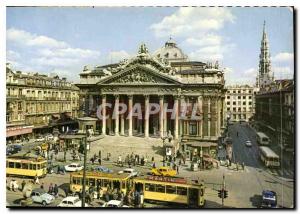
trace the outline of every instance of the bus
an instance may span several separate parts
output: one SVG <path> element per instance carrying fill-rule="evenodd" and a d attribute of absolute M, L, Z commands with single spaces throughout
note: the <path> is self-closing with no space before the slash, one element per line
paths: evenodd
<path fill-rule="evenodd" d="M 144 200 L 153 201 L 165 202 L 186 205 L 190 207 L 203 207 L 205 203 L 204 195 L 205 189 L 204 182 L 200 182 L 193 180 L 188 180 L 184 178 L 172 177 L 155 176 L 143 176 L 137 177 L 133 179 L 133 188 L 139 192 L 143 191 L 144 195 Z"/>
<path fill-rule="evenodd" d="M 105 192 L 110 188 L 111 190 L 116 189 L 117 189 L 121 190 L 125 195 L 127 191 L 127 189 L 132 185 L 129 174 L 106 173 L 102 172 L 89 171 L 87 172 L 86 173 L 86 190 L 88 191 L 91 187 L 95 189 L 100 198 L 101 197 L 102 197 Z M 70 190 L 74 193 L 81 193 L 82 191 L 83 175 L 83 171 L 78 171 L 80 172 L 74 172 L 70 174 Z"/>
<path fill-rule="evenodd" d="M 257 137 L 257 143 L 261 145 L 269 145 L 270 143 L 270 139 L 267 135 L 262 132 L 257 132 L 256 139 Z"/>
<path fill-rule="evenodd" d="M 29 157 L 25 155 L 21 156 L 10 156 L 6 158 L 6 172 L 7 176 L 15 175 L 15 176 L 36 177 L 45 177 L 47 173 L 47 162 L 44 158 L 38 157 Z"/>
<path fill-rule="evenodd" d="M 259 149 L 260 157 L 262 161 L 266 167 L 280 167 L 280 160 L 278 155 L 268 147 L 262 146 L 260 146 Z"/>

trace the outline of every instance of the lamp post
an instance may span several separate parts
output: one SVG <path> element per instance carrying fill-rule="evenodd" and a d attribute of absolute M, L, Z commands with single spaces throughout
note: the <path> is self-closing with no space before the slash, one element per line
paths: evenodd
<path fill-rule="evenodd" d="M 85 195 L 86 191 L 85 189 L 86 183 L 86 167 L 87 145 L 87 141 L 88 133 L 86 129 L 86 134 L 84 138 L 83 137 L 84 143 L 84 158 L 83 171 L 83 175 L 82 190 L 82 203 L 81 207 L 85 207 L 85 199 L 86 193 Z"/>

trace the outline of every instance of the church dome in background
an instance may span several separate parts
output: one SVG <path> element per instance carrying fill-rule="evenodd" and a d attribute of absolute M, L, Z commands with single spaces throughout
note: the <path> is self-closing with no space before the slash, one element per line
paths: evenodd
<path fill-rule="evenodd" d="M 177 45 L 175 41 L 171 38 L 165 43 L 165 46 L 157 50 L 153 53 L 154 56 L 165 61 L 165 60 L 171 62 L 178 62 L 187 61 L 187 57 L 179 47 L 177 47 Z"/>

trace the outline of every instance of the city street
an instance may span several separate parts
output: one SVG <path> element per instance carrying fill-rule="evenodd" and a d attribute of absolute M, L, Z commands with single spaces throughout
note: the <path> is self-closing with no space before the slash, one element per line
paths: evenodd
<path fill-rule="evenodd" d="M 245 170 L 241 170 L 241 166 L 238 171 L 234 168 L 229 168 L 222 166 L 218 169 L 214 169 L 194 172 L 190 170 L 190 161 L 180 167 L 179 172 L 179 177 L 189 177 L 195 179 L 203 179 L 206 184 L 206 208 L 221 208 L 221 200 L 217 195 L 217 190 L 220 189 L 223 175 L 225 176 L 226 188 L 229 193 L 229 197 L 225 199 L 224 207 L 254 208 L 260 205 L 261 196 L 262 190 L 272 190 L 277 192 L 278 198 L 278 205 L 285 207 L 293 207 L 293 181 L 290 176 L 292 173 L 285 170 L 282 177 L 281 170 L 268 169 L 263 166 L 258 156 L 258 147 L 256 143 L 254 130 L 246 125 L 235 124 L 229 127 L 229 135 L 233 140 L 233 163 L 245 164 Z M 143 174 L 149 173 L 151 166 L 150 160 L 153 156 L 157 166 L 162 166 L 162 144 L 161 140 L 152 138 L 146 139 L 138 137 L 122 137 L 106 136 L 105 138 L 92 142 L 91 149 L 88 153 L 88 168 L 93 167 L 89 159 L 101 149 L 102 155 L 102 165 L 103 165 L 117 172 L 123 168 L 116 164 L 117 158 L 121 154 L 123 159 L 128 154 L 132 153 L 147 157 L 149 161 L 145 166 L 134 166 L 135 169 Z M 69 172 L 64 175 L 49 174 L 44 178 L 39 180 L 41 184 L 43 181 L 46 191 L 50 183 L 55 183 L 59 186 L 69 186 Z M 7 190 L 7 202 L 13 206 L 17 205 L 18 199 L 22 198 L 21 192 L 14 192 Z M 55 203 L 48 206 L 56 206 L 66 194 L 61 188 L 60 191 L 60 196 Z M 67 163 L 55 162 L 55 164 L 65 165 L 72 162 L 70 152 L 67 152 Z M 26 150 L 35 148 L 36 144 L 31 141 L 25 146 Z M 244 143 L 248 140 L 252 141 L 252 147 L 246 147 Z M 100 206 L 101 201 L 95 199 L 93 206 Z M 58 160 L 63 158 L 63 152 L 59 152 Z M 111 153 L 110 160 L 106 160 L 107 153 Z M 23 179 L 17 178 L 19 185 Z M 148 206 L 162 206 L 148 204 Z M 8 184 L 11 178 L 7 178 Z M 37 203 L 32 206 L 39 206 Z M 236 135 L 237 130 L 240 133 Z M 93 166 L 97 166 L 96 162 Z M 39 187 L 39 185 L 34 186 Z"/>

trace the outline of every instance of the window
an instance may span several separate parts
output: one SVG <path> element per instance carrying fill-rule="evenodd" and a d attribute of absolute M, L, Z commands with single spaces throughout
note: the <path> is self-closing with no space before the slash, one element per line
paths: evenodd
<path fill-rule="evenodd" d="M 8 167 L 10 168 L 14 168 L 14 162 L 9 162 Z"/>
<path fill-rule="evenodd" d="M 230 102 L 228 100 L 227 105 L 230 105 Z"/>
<path fill-rule="evenodd" d="M 247 104 L 252 105 L 252 102 L 251 101 Z"/>
<path fill-rule="evenodd" d="M 29 165 L 26 163 L 22 163 L 22 169 L 28 169 Z"/>
<path fill-rule="evenodd" d="M 155 192 L 155 185 L 153 184 L 146 183 L 145 185 L 145 189 L 146 191 L 150 191 Z"/>
<path fill-rule="evenodd" d="M 227 111 L 230 111 L 230 108 L 227 108 Z"/>
<path fill-rule="evenodd" d="M 95 186 L 95 179 L 91 178 L 89 178 L 88 181 L 89 181 L 88 186 Z"/>
<path fill-rule="evenodd" d="M 189 128 L 189 134 L 192 135 L 197 135 L 197 128 L 196 123 L 192 122 L 194 123 L 190 123 Z"/>
<path fill-rule="evenodd" d="M 238 99 L 241 99 L 241 96 L 238 96 Z"/>
<path fill-rule="evenodd" d="M 246 99 L 246 96 L 243 96 L 243 99 Z"/>
<path fill-rule="evenodd" d="M 233 101 L 233 105 L 236 105 L 236 101 Z"/>
<path fill-rule="evenodd" d="M 156 184 L 156 192 L 166 193 L 165 192 L 165 185 Z"/>
<path fill-rule="evenodd" d="M 167 185 L 166 188 L 166 193 L 171 194 L 176 194 L 176 187 L 175 186 L 171 186 Z"/>
<path fill-rule="evenodd" d="M 103 179 L 103 187 L 107 187 L 109 185 L 110 187 L 110 181 L 106 179 Z"/>
<path fill-rule="evenodd" d="M 233 93 L 236 93 L 235 89 L 234 91 L 233 89 Z"/>
<path fill-rule="evenodd" d="M 252 96 L 247 97 L 250 99 L 252 99 Z"/>
<path fill-rule="evenodd" d="M 241 108 L 239 106 L 238 111 L 241 111 Z"/>
<path fill-rule="evenodd" d="M 233 107 L 233 111 L 235 112 L 236 111 L 236 107 Z"/>
<path fill-rule="evenodd" d="M 240 93 L 240 90 L 238 90 L 238 93 Z"/>
<path fill-rule="evenodd" d="M 183 187 L 179 187 L 178 185 L 177 190 L 177 194 L 180 195 L 187 195 L 187 188 Z"/>
<path fill-rule="evenodd" d="M 15 168 L 16 168 L 20 169 L 21 167 L 21 163 L 16 162 L 15 164 Z"/>
<path fill-rule="evenodd" d="M 246 103 L 247 102 L 243 101 L 243 105 L 246 105 Z"/>
<path fill-rule="evenodd" d="M 230 96 L 227 96 L 227 99 L 230 99 Z"/>

